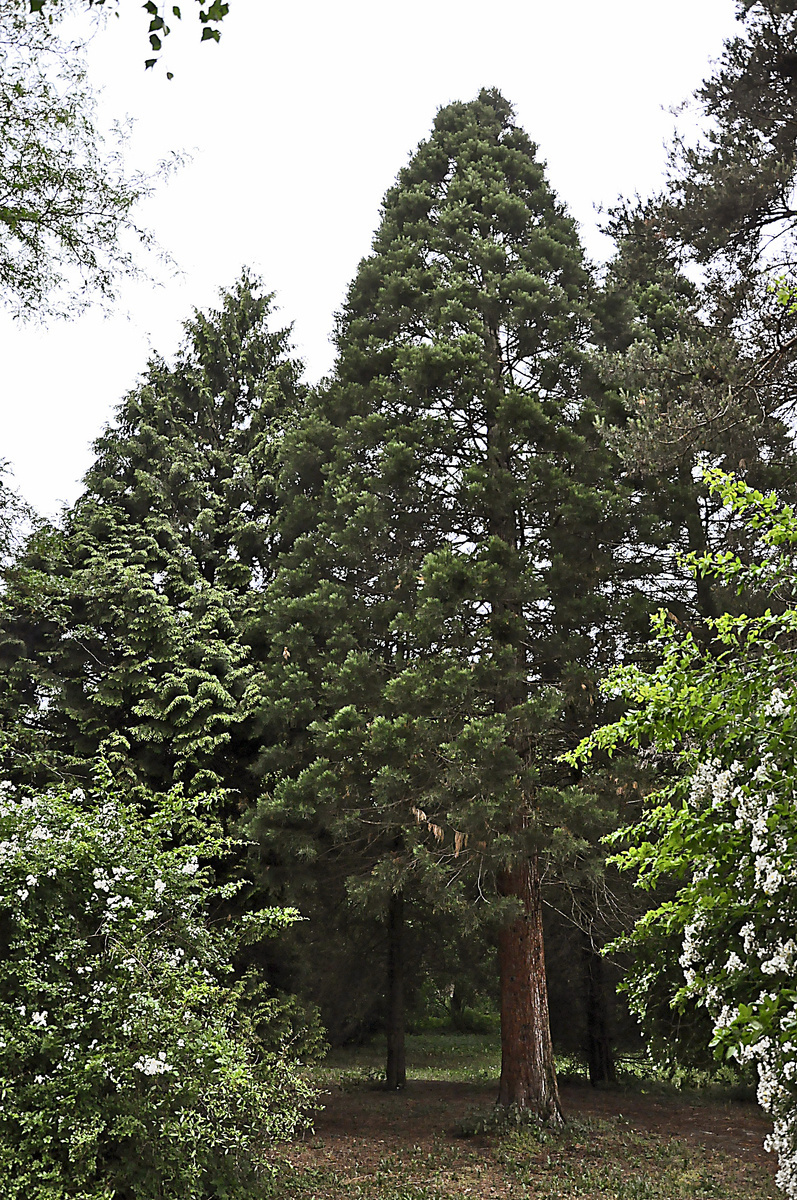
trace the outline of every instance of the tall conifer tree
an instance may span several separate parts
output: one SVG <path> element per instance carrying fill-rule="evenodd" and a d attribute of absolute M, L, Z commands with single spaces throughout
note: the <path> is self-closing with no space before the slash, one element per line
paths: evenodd
<path fill-rule="evenodd" d="M 215 311 L 194 314 L 174 364 L 153 357 L 142 380 L 120 405 L 116 420 L 96 443 L 96 459 L 85 479 L 85 491 L 57 528 L 41 528 L 8 572 L 0 632 L 0 651 L 8 685 L 15 690 L 17 719 L 40 745 L 49 745 L 62 766 L 71 759 L 77 771 L 107 737 L 118 734 L 128 745 L 127 765 L 134 777 L 160 788 L 179 779 L 196 789 L 218 786 L 245 790 L 247 767 L 257 755 L 246 721 L 256 659 L 248 639 L 260 596 L 274 569 L 276 505 L 274 476 L 278 444 L 302 396 L 299 364 L 290 357 L 289 332 L 269 329 L 271 298 L 257 281 L 244 274 Z"/>
<path fill-rule="evenodd" d="M 440 900 L 465 889 L 468 874 L 499 915 L 503 1059 L 499 1102 L 531 1108 L 550 1121 L 561 1119 L 548 1022 L 542 925 L 542 874 L 552 844 L 576 852 L 566 827 L 577 799 L 555 757 L 591 721 L 592 673 L 613 651 L 622 600 L 609 547 L 620 538 L 613 463 L 595 431 L 596 404 L 584 354 L 590 335 L 590 280 L 573 223 L 549 188 L 532 142 L 515 123 L 510 105 L 494 90 L 469 103 L 455 103 L 439 111 L 432 131 L 386 196 L 371 255 L 362 262 L 339 320 L 335 376 L 296 434 L 286 457 L 284 483 L 296 496 L 296 541 L 277 578 L 272 613 L 276 623 L 273 653 L 282 695 L 301 700 L 303 716 L 294 715 L 293 744 L 301 749 L 261 812 L 260 828 L 311 825 L 340 845 L 361 842 L 367 882 L 384 890 L 399 961 L 402 899 L 410 889 Z M 388 1061 L 388 1082 L 401 1085 L 401 1048 L 396 1044 Z M 299 528 L 316 505 L 308 531 Z"/>

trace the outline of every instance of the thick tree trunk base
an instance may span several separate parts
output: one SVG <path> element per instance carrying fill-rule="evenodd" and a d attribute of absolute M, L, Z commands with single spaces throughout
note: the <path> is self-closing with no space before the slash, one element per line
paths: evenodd
<path fill-rule="evenodd" d="M 528 1110 L 549 1126 L 560 1127 L 564 1124 L 559 1098 L 550 1030 L 545 968 L 540 880 L 536 861 L 532 860 L 504 870 L 498 879 L 501 895 L 516 897 L 522 903 L 523 913 L 499 933 L 499 957 L 501 988 L 501 1017 L 502 1065 L 498 1101 L 499 1106 Z"/>

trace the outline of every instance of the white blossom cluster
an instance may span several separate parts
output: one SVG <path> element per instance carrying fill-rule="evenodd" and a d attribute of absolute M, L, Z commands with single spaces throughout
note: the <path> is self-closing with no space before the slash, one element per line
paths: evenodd
<path fill-rule="evenodd" d="M 49 1078 L 57 1086 L 96 1052 L 97 1040 L 84 1035 L 88 1029 L 105 1027 L 109 1010 L 122 1004 L 127 1018 L 116 1028 L 122 1039 L 114 1062 L 102 1063 L 103 1076 L 121 1088 L 137 1073 L 147 1076 L 173 1074 L 176 1070 L 165 1050 L 138 1055 L 141 1031 L 171 1028 L 175 1019 L 152 988 L 155 977 L 165 980 L 177 973 L 187 980 L 200 981 L 202 987 L 213 986 L 216 978 L 194 953 L 188 953 L 163 931 L 176 916 L 183 939 L 195 946 L 203 944 L 204 931 L 195 879 L 201 865 L 196 855 L 140 862 L 131 867 L 129 831 L 117 806 L 107 799 L 99 812 L 80 812 L 86 793 L 76 788 L 68 798 L 78 806 L 66 826 L 54 794 L 22 795 L 9 783 L 0 781 L 0 906 L 10 910 L 23 938 L 27 929 L 35 932 L 42 917 L 30 904 L 45 885 L 53 881 L 53 893 L 42 898 L 48 927 L 59 939 L 51 960 L 71 976 L 79 1018 L 68 1022 L 50 1017 L 50 1010 L 41 1004 L 18 1004 L 15 1010 L 32 1039 L 40 1039 L 45 1030 L 51 1033 Z M 66 864 L 74 846 L 93 845 L 97 865 L 86 868 L 84 892 L 69 881 L 70 919 L 58 919 L 59 869 L 49 866 L 50 859 Z M 80 926 L 81 919 L 89 931 L 103 933 L 102 954 L 89 950 Z M 178 1051 L 185 1044 L 183 1038 L 171 1039 Z M 0 1037 L 0 1053 L 10 1044 Z"/>
<path fill-rule="evenodd" d="M 142 1074 L 151 1076 L 173 1072 L 175 1068 L 167 1062 L 167 1056 L 165 1051 L 159 1051 L 156 1057 L 142 1055 L 133 1065 L 133 1069 L 140 1071 Z"/>
<path fill-rule="evenodd" d="M 763 710 L 764 716 L 769 719 L 777 718 L 786 714 L 791 708 L 790 694 L 783 692 L 780 688 L 776 687 L 771 690 L 770 696 Z"/>
<path fill-rule="evenodd" d="M 65 844 L 65 836 L 74 838 L 91 828 L 91 835 L 100 841 L 111 857 L 124 854 L 124 832 L 117 806 L 107 800 L 99 815 L 99 827 L 89 818 L 83 831 L 78 823 L 67 835 L 52 826 L 51 813 L 48 817 L 48 794 L 30 797 L 17 794 L 8 781 L 0 783 L 0 820 L 14 827 L 15 832 L 0 841 L 0 875 L 5 874 L 5 885 L 0 880 L 0 895 L 15 899 L 23 905 L 30 899 L 40 881 L 40 876 L 32 873 L 21 874 L 39 844 L 44 852 L 46 845 Z M 135 873 L 125 865 L 115 865 L 93 867 L 93 895 L 86 910 L 96 912 L 96 902 L 100 903 L 103 926 L 106 930 L 117 921 L 122 911 L 135 909 L 129 916 L 146 924 L 160 919 L 162 901 L 169 885 L 158 873 L 149 886 L 150 906 L 142 910 L 129 892 L 132 884 L 140 897 L 141 886 Z M 191 878 L 199 871 L 199 860 L 193 855 L 181 865 L 173 867 L 183 876 Z M 175 904 L 188 917 L 193 907 L 192 901 L 176 899 Z M 76 801 L 86 800 L 83 789 L 75 789 L 69 798 Z M 41 873 L 53 879 L 58 872 L 54 866 Z M 18 876 L 15 886 L 8 886 L 16 866 Z"/>
<path fill-rule="evenodd" d="M 120 1131 L 135 1121 L 155 1163 L 147 1176 L 134 1145 L 121 1169 L 146 1195 L 162 1194 L 161 1162 L 168 1162 L 175 1195 L 206 1195 L 205 1180 L 221 1178 L 230 1161 L 260 1162 L 270 1172 L 262 1145 L 273 1135 L 287 1135 L 300 1125 L 312 1092 L 294 1068 L 294 1055 L 275 1023 L 274 1056 L 267 1064 L 227 980 L 237 935 L 232 929 L 212 928 L 207 919 L 208 879 L 215 856 L 227 846 L 212 819 L 198 818 L 198 801 L 176 789 L 166 797 L 152 797 L 152 812 L 145 811 L 117 785 L 107 764 L 99 758 L 90 796 L 58 786 L 30 795 L 0 782 L 0 900 L 8 951 L 0 960 L 0 1079 L 3 1083 L 3 1178 L 21 1182 L 13 1196 L 26 1197 L 42 1177 L 52 1181 L 53 1194 L 86 1195 L 91 1163 L 116 1156 Z M 198 841 L 181 845 L 173 835 L 190 812 Z"/>
<path fill-rule="evenodd" d="M 725 768 L 714 758 L 701 764 L 693 774 L 689 802 L 724 810 L 739 835 L 741 872 L 737 882 L 740 906 L 752 915 L 741 925 L 733 945 L 714 928 L 714 908 L 698 885 L 692 918 L 684 929 L 680 961 L 688 994 L 701 998 L 714 1022 L 715 1034 L 724 1036 L 738 1062 L 754 1064 L 758 1075 L 757 1098 L 763 1109 L 772 1116 L 774 1128 L 765 1145 L 778 1156 L 777 1184 L 791 1200 L 797 1200 L 797 1004 L 789 997 L 797 988 L 797 942 L 792 934 L 797 924 L 797 826 L 792 843 L 789 816 L 795 808 L 789 769 L 780 773 L 772 755 L 766 755 L 747 780 L 738 761 Z M 788 697 L 775 688 L 764 712 L 771 718 L 786 712 Z M 754 980 L 768 979 L 767 987 L 756 991 Z M 699 881 L 710 878 L 706 869 L 694 874 Z"/>
<path fill-rule="evenodd" d="M 734 783 L 741 770 L 741 764 L 735 761 L 728 767 L 723 769 L 718 759 L 710 759 L 697 766 L 692 778 L 690 788 L 690 802 L 698 804 L 708 800 L 714 809 L 720 809 L 732 798 L 736 798 L 739 789 Z"/>

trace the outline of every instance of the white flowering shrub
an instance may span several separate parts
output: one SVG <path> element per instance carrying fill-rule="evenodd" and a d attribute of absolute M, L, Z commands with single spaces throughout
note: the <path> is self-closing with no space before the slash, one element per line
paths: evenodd
<path fill-rule="evenodd" d="M 115 791 L 103 765 L 91 796 L 61 788 L 30 795 L 0 783 L 0 1159 L 0 1194 L 6 1200 L 203 1200 L 272 1195 L 269 1145 L 301 1127 L 313 1096 L 286 1044 L 264 1051 L 227 980 L 234 933 L 213 931 L 206 918 L 211 861 L 224 846 L 218 834 L 198 813 L 197 803 L 172 794 L 147 818 Z M 275 910 L 250 921 L 262 931 L 290 922 L 296 915 Z M 273 1017 L 280 1020 L 279 1003 L 273 1000 Z"/>
<path fill-rule="evenodd" d="M 594 733 L 576 752 L 580 758 L 600 748 L 611 753 L 622 743 L 678 753 L 680 776 L 652 798 L 640 822 L 614 836 L 627 845 L 614 861 L 636 870 L 639 884 L 648 888 L 669 877 L 681 881 L 674 899 L 647 913 L 632 933 L 618 944 L 637 953 L 628 982 L 630 1001 L 643 1022 L 663 980 L 675 1009 L 690 1001 L 704 1007 L 712 1021 L 714 1054 L 757 1068 L 759 1104 L 773 1117 L 774 1131 L 765 1144 L 778 1155 L 777 1183 L 792 1200 L 797 1200 L 797 753 L 797 680 L 795 673 L 797 606 L 794 596 L 793 547 L 797 547 L 797 518 L 793 512 L 721 472 L 708 472 L 710 485 L 761 534 L 759 561 L 749 566 L 730 554 L 699 559 L 694 565 L 742 588 L 774 594 L 776 607 L 758 616 L 723 616 L 709 623 L 710 646 L 702 647 L 664 613 L 655 622 L 661 665 L 649 675 L 631 667 L 617 670 L 605 686 L 628 700 L 630 709 L 618 722 Z M 673 940 L 680 937 L 679 977 L 661 975 L 666 968 L 650 949 Z"/>

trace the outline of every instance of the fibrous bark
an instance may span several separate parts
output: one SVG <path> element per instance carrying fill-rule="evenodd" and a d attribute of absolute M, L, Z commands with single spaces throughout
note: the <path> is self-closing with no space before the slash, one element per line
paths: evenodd
<path fill-rule="evenodd" d="M 498 1104 L 531 1110 L 549 1125 L 562 1126 L 563 1120 L 558 1091 L 550 1030 L 544 952 L 541 891 L 537 860 L 533 856 L 522 863 L 505 868 L 498 878 L 502 895 L 520 900 L 522 912 L 499 933 L 499 956 L 501 995 L 502 1064 Z"/>

